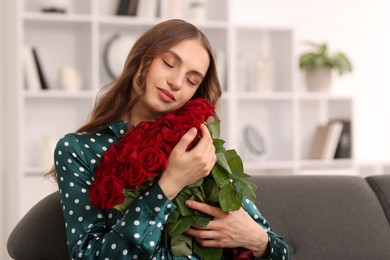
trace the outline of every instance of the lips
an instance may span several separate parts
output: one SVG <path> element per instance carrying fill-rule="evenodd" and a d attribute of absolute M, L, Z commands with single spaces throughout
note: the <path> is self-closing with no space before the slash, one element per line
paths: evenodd
<path fill-rule="evenodd" d="M 160 97 L 166 102 L 172 102 L 176 100 L 174 96 L 175 95 L 173 95 L 167 90 L 161 88 L 157 88 L 159 92 Z"/>

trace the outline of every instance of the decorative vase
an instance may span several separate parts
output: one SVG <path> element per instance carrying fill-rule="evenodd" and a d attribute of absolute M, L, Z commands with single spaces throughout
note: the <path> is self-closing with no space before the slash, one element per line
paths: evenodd
<path fill-rule="evenodd" d="M 310 70 L 306 71 L 306 81 L 307 89 L 310 91 L 315 91 L 320 92 L 329 91 L 331 83 L 332 78 L 332 72 L 331 68 L 317 68 Z"/>

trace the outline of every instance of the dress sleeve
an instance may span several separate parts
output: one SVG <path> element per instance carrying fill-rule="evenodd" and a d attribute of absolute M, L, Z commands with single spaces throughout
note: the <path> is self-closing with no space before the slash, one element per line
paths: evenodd
<path fill-rule="evenodd" d="M 151 187 L 148 192 L 132 203 L 125 214 L 113 209 L 101 210 L 90 204 L 89 190 L 94 179 L 93 167 L 84 154 L 76 135 L 67 135 L 57 143 L 54 156 L 56 172 L 61 196 L 61 201 L 66 224 L 66 229 L 70 258 L 75 259 L 118 259 L 148 259 L 154 256 L 160 259 L 159 255 L 169 257 L 169 252 L 161 244 L 162 230 L 168 217 L 176 207 L 164 194 L 158 184 Z"/>
<path fill-rule="evenodd" d="M 261 214 L 256 206 L 253 202 L 249 200 L 244 198 L 243 203 L 244 208 L 253 219 L 261 226 L 265 229 L 269 237 L 269 244 L 270 252 L 267 258 L 256 258 L 259 260 L 265 259 L 282 260 L 286 260 L 290 259 L 290 252 L 288 246 L 281 237 L 274 233 L 271 228 L 268 222 Z"/>

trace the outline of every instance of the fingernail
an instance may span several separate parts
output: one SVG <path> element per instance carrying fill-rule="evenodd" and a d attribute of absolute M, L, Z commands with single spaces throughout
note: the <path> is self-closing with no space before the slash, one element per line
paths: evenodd
<path fill-rule="evenodd" d="M 192 127 L 189 131 L 189 133 L 193 135 L 197 133 L 197 129 L 194 127 Z"/>
<path fill-rule="evenodd" d="M 191 201 L 187 200 L 186 202 L 185 200 L 185 204 L 188 206 L 191 206 L 192 202 L 191 204 Z"/>

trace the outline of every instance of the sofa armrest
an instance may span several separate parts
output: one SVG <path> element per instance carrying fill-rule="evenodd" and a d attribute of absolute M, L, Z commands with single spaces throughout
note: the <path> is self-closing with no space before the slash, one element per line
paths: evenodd
<path fill-rule="evenodd" d="M 7 245 L 7 249 L 10 256 L 15 259 L 55 259 L 62 260 L 69 259 L 65 227 L 65 222 L 61 208 L 59 192 L 57 191 L 44 198 L 31 208 L 15 227 L 8 238 Z"/>
<path fill-rule="evenodd" d="M 386 174 L 384 175 L 375 175 L 367 177 L 366 178 L 367 181 L 377 196 L 381 204 L 386 216 L 389 223 L 390 225 L 390 174 Z"/>

